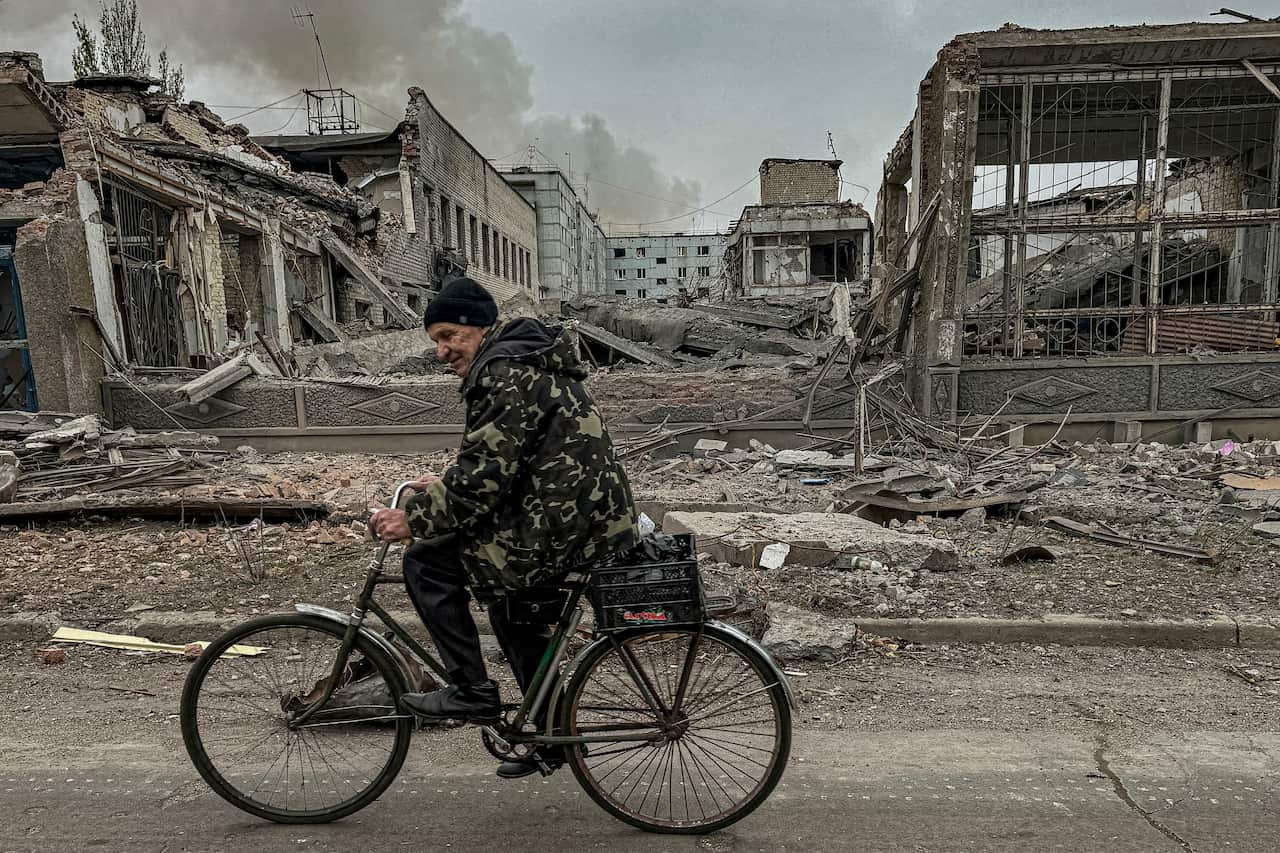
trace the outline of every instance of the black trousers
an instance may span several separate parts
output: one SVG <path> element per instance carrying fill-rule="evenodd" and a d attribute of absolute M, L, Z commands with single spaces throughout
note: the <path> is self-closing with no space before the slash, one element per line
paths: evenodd
<path fill-rule="evenodd" d="M 467 588 L 468 579 L 463 566 L 459 540 L 452 535 L 413 544 L 405 554 L 403 566 L 407 590 L 416 610 L 434 640 L 452 684 L 467 685 L 486 681 L 488 677 L 481 649 L 478 631 L 469 607 L 471 596 Z M 508 618 L 505 603 L 500 601 L 488 607 L 489 619 L 501 648 L 509 662 L 522 692 L 527 689 L 549 644 L 550 628 L 512 623 Z"/>

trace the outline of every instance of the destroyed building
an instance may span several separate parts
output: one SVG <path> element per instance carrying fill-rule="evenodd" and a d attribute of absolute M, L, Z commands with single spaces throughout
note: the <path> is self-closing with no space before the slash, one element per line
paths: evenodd
<path fill-rule="evenodd" d="M 388 235 L 382 270 L 404 280 L 428 286 L 465 272 L 501 300 L 522 292 L 537 297 L 540 267 L 536 248 L 538 228 L 531 202 L 507 185 L 502 174 L 433 106 L 425 91 L 411 87 L 405 118 L 394 130 L 380 133 L 259 137 L 254 141 L 285 159 L 298 170 L 325 174 L 403 221 L 401 230 Z M 422 313 L 421 294 L 405 293 L 414 311 Z"/>
<path fill-rule="evenodd" d="M 229 125 L 199 102 L 180 103 L 157 91 L 157 80 L 102 75 L 65 83 L 46 82 L 39 56 L 28 53 L 2 53 L 0 60 L 0 270 L 0 407 L 95 413 L 108 405 L 109 374 L 162 375 L 164 371 L 208 369 L 230 353 L 257 345 L 276 362 L 274 372 L 289 375 L 295 346 L 346 342 L 354 335 L 389 329 L 420 330 L 421 309 L 441 280 L 466 269 L 500 299 L 538 291 L 534 209 L 448 124 L 419 89 L 410 89 L 405 120 L 391 133 L 315 138 L 273 146 L 288 157 L 269 152 L 240 125 Z M 176 403 L 165 417 L 185 426 L 200 426 L 227 413 L 213 401 L 194 407 Z"/>
<path fill-rule="evenodd" d="M 599 292 L 605 266 L 606 238 L 595 214 L 589 211 L 585 199 L 578 194 L 569 177 L 555 165 L 524 164 L 498 167 L 506 180 L 535 209 L 537 224 L 537 256 L 539 272 L 539 287 L 535 298 L 561 300 Z"/>
<path fill-rule="evenodd" d="M 718 232 L 706 233 L 673 232 L 614 234 L 608 238 L 607 280 L 602 284 L 602 293 L 625 297 L 648 298 L 663 302 L 677 297 L 708 298 L 713 287 L 718 287 L 721 281 L 726 235 Z"/>
<path fill-rule="evenodd" d="M 870 274 L 872 244 L 870 215 L 858 204 L 840 200 L 840 160 L 821 160 L 766 158 L 760 166 L 760 204 L 745 207 L 739 219 L 730 224 L 724 259 L 724 281 L 728 294 L 739 296 L 779 296 L 815 294 L 835 283 L 866 283 Z"/>
<path fill-rule="evenodd" d="M 1071 415 L 1063 433 L 1124 439 L 1175 429 L 1187 440 L 1266 431 L 1280 404 L 1280 293 L 1280 154 L 1279 23 L 1246 22 L 1037 31 L 1009 25 L 998 31 L 960 35 L 944 47 L 919 89 L 916 113 L 887 157 L 878 201 L 874 284 L 880 316 L 909 358 L 914 398 L 924 412 L 947 421 L 989 417 L 1051 435 Z"/>

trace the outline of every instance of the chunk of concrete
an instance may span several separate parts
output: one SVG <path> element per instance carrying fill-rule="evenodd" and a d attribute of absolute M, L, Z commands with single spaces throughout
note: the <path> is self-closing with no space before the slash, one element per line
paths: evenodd
<path fill-rule="evenodd" d="M 857 635 L 858 629 L 854 621 L 835 618 L 776 602 L 769 602 L 766 607 L 768 625 L 762 640 L 764 646 L 779 660 L 808 660 L 831 662 L 838 660 Z"/>
<path fill-rule="evenodd" d="M 898 570 L 948 571 L 958 568 L 958 551 L 953 543 L 925 535 L 914 535 L 887 528 L 865 519 L 842 513 L 797 513 L 793 514 L 694 512 L 670 512 L 663 518 L 663 530 L 669 533 L 692 533 L 698 538 L 698 549 L 723 562 L 758 567 L 765 548 L 774 543 L 790 544 L 787 565 L 828 566 L 841 554 L 866 556 Z"/>
<path fill-rule="evenodd" d="M 1280 522 L 1260 522 L 1253 525 L 1252 529 L 1254 533 L 1260 536 L 1268 538 L 1280 538 Z"/>

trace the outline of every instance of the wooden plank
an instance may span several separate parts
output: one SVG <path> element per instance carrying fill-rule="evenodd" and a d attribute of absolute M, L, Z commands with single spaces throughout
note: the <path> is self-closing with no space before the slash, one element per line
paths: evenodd
<path fill-rule="evenodd" d="M 327 343 L 343 342 L 349 339 L 336 324 L 313 305 L 305 302 L 298 302 L 293 305 L 292 310 Z"/>
<path fill-rule="evenodd" d="M 674 368 L 678 363 L 675 359 L 650 351 L 592 324 L 579 321 L 573 326 L 579 335 L 598 344 L 609 348 L 631 360 L 643 364 Z"/>
<path fill-rule="evenodd" d="M 423 321 L 405 305 L 398 301 L 376 276 L 367 268 L 347 245 L 330 232 L 320 238 L 322 244 L 339 263 L 369 291 L 370 295 L 377 299 L 388 313 L 388 320 L 405 329 L 416 329 Z"/>
<path fill-rule="evenodd" d="M 157 497 L 134 497 L 122 496 L 104 499 L 77 497 L 56 501 L 26 502 L 0 505 L 0 522 L 31 521 L 36 522 L 85 514 L 119 517 L 134 517 L 164 519 L 181 519 L 204 518 L 220 521 L 263 519 L 273 521 L 292 521 L 301 518 L 324 518 L 330 514 L 329 507 L 320 501 L 271 498 L 264 499 L 233 497 L 186 497 L 170 495 Z"/>

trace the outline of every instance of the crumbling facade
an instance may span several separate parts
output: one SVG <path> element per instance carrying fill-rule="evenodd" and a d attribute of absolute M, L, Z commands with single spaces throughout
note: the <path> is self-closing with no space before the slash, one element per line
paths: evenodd
<path fill-rule="evenodd" d="M 951 421 L 971 414 L 1055 429 L 1070 411 L 1072 425 L 1130 437 L 1181 423 L 1190 437 L 1252 431 L 1280 407 L 1280 293 L 1280 92 L 1273 83 L 1280 54 L 1280 24 L 1252 22 L 1034 32 L 1010 25 L 997 32 L 962 35 L 944 47 L 920 88 L 916 115 L 886 159 L 877 212 L 875 292 L 881 321 L 897 331 L 897 342 L 910 359 L 916 403 L 927 413 Z"/>
<path fill-rule="evenodd" d="M 405 121 L 392 133 L 323 137 L 269 151 L 238 125 L 228 125 L 199 102 L 179 103 L 157 91 L 156 80 L 101 75 L 68 83 L 48 83 L 35 53 L 2 53 L 0 62 L 0 230 L 0 407 L 89 412 L 102 410 L 100 383 L 109 374 L 209 368 L 256 346 L 270 372 L 290 376 L 295 345 L 333 343 L 391 328 L 418 329 L 426 301 L 442 280 L 465 269 L 501 300 L 538 291 L 534 209 L 438 113 L 421 90 L 410 90 Z M 198 427 L 228 414 L 225 405 L 212 397 L 198 405 L 179 403 L 164 412 L 171 423 Z"/>
<path fill-rule="evenodd" d="M 730 226 L 724 258 L 723 296 L 783 296 L 815 294 L 838 282 L 864 285 L 869 280 L 872 245 L 871 218 L 859 204 L 839 200 L 841 161 L 768 158 L 760 166 L 760 204 L 745 207 L 740 218 Z"/>
<path fill-rule="evenodd" d="M 567 176 L 558 167 L 551 165 L 519 165 L 499 168 L 505 179 L 535 210 L 537 227 L 536 251 L 539 274 L 536 298 L 558 300 L 599 292 L 605 258 L 605 236 L 595 214 L 591 213 Z"/>
<path fill-rule="evenodd" d="M 607 280 L 602 287 L 605 295 L 654 299 L 663 302 L 681 297 L 692 298 L 706 298 L 721 281 L 726 235 L 721 233 L 642 233 L 613 235 L 608 239 Z"/>

